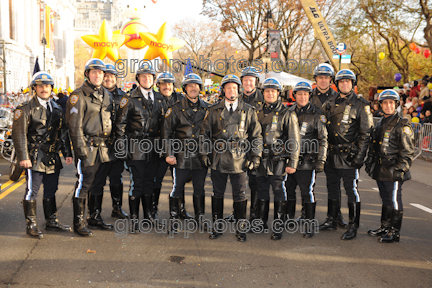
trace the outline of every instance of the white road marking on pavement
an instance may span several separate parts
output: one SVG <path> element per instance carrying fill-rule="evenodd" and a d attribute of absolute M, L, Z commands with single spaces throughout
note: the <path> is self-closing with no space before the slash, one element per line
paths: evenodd
<path fill-rule="evenodd" d="M 379 189 L 375 187 L 371 189 L 378 191 L 379 191 Z"/>
<path fill-rule="evenodd" d="M 422 210 L 432 214 L 432 209 L 431 209 L 420 204 L 410 203 L 410 205 L 411 205 Z"/>

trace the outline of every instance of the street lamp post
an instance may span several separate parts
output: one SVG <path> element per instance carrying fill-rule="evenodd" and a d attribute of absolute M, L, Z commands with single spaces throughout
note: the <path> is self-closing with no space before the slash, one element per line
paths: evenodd
<path fill-rule="evenodd" d="M 1 40 L 0 42 L 2 43 L 2 52 L 3 57 L 1 59 L 3 63 L 3 73 L 4 83 L 3 88 L 5 96 L 7 92 L 6 75 L 6 59 L 5 48 L 6 42 L 5 40 Z"/>
<path fill-rule="evenodd" d="M 43 65 L 44 63 L 43 67 L 43 71 L 46 71 L 45 67 L 46 63 L 46 57 L 45 52 L 46 54 L 45 50 L 47 43 L 45 36 L 45 35 L 44 33 L 41 41 L 42 46 L 43 44 L 43 60 L 44 58 L 43 62 L 44 60 Z"/>
<path fill-rule="evenodd" d="M 269 48 L 269 29 L 270 31 L 269 23 L 270 19 L 273 19 L 271 9 L 269 8 L 265 16 L 264 20 L 267 21 L 267 42 L 266 51 L 263 56 L 263 60 L 265 63 L 265 69 L 266 69 L 265 73 L 269 72 L 268 71 L 268 64 L 270 61 L 270 53 L 268 52 Z"/>

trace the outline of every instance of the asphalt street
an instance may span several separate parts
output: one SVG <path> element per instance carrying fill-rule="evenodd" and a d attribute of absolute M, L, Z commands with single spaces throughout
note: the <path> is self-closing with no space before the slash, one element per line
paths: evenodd
<path fill-rule="evenodd" d="M 415 161 L 412 169 L 413 179 L 403 184 L 404 215 L 400 243 L 386 244 L 377 243 L 377 239 L 367 235 L 367 230 L 379 227 L 381 204 L 376 183 L 361 170 L 359 187 L 362 203 L 361 226 L 355 239 L 349 242 L 339 239 L 344 230 L 322 231 L 310 239 L 304 239 L 300 232 L 291 233 L 285 232 L 281 241 L 270 241 L 270 233 L 248 234 L 246 243 L 236 242 L 234 233 L 226 232 L 220 239 L 210 240 L 207 233 L 186 232 L 170 237 L 167 233 L 153 231 L 135 234 L 121 234 L 121 222 L 117 223 L 117 232 L 94 230 L 94 238 L 85 238 L 69 233 L 45 231 L 41 191 L 38 196 L 38 222 L 45 235 L 41 240 L 31 238 L 25 234 L 25 222 L 21 201 L 24 194 L 24 180 L 14 183 L 8 182 L 8 162 L 0 161 L 2 190 L 0 196 L 0 283 L 6 287 L 40 287 L 44 286 L 61 287 L 288 287 L 432 287 L 432 281 L 432 179 L 432 163 L 420 160 Z M 57 198 L 60 220 L 65 224 L 72 225 L 72 193 L 76 179 L 74 166 L 68 166 L 62 170 Z M 317 178 L 316 190 L 317 206 L 317 220 L 321 222 L 325 220 L 327 209 L 327 195 L 325 185 L 325 176 L 322 172 Z M 171 190 L 171 176 L 167 175 L 164 180 L 159 207 L 161 219 L 168 219 L 168 194 Z M 111 200 L 107 184 L 103 207 L 103 216 L 107 222 L 114 224 L 115 219 L 111 218 Z M 211 219 L 211 182 L 207 177 L 206 188 L 206 218 Z M 193 215 L 192 186 L 189 182 L 186 189 L 186 205 L 189 212 Z M 224 211 L 227 216 L 232 210 L 231 191 L 228 183 Z M 345 194 L 342 200 L 342 211 L 347 221 L 348 213 Z M 124 172 L 125 192 L 129 187 L 129 174 Z M 129 212 L 126 191 L 124 197 L 124 209 Z M 301 208 L 297 199 L 297 215 Z M 272 221 L 273 210 L 271 205 L 270 216 Z"/>

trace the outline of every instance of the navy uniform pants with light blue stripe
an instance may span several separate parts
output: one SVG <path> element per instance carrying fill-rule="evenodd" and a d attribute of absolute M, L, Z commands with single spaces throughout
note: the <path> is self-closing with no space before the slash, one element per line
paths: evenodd
<path fill-rule="evenodd" d="M 123 187 L 122 177 L 122 173 L 124 169 L 124 160 L 117 160 L 108 162 L 101 163 L 95 175 L 93 183 L 91 189 L 91 193 L 94 195 L 99 195 L 103 194 L 103 189 L 106 183 L 107 176 L 110 180 L 110 187 Z"/>
<path fill-rule="evenodd" d="M 270 186 L 272 186 L 272 190 L 274 195 L 274 201 L 278 202 L 287 200 L 287 190 L 285 184 L 286 176 L 276 175 L 271 175 L 264 177 L 261 176 L 257 177 L 256 178 L 257 185 L 258 189 L 258 199 L 266 200 L 270 200 Z"/>
<path fill-rule="evenodd" d="M 316 174 L 315 170 L 296 170 L 296 172 L 292 174 L 288 174 L 285 183 L 287 188 L 288 200 L 296 200 L 296 193 L 295 191 L 297 186 L 299 186 L 302 198 L 304 203 L 315 203 L 315 198 L 314 189 L 316 181 Z"/>
<path fill-rule="evenodd" d="M 56 192 L 58 188 L 58 182 L 60 171 L 54 172 L 56 173 L 49 174 L 42 172 L 34 171 L 30 169 L 26 169 L 26 186 L 25 191 L 24 200 L 36 200 L 37 194 L 42 183 L 44 186 L 44 191 L 43 198 L 49 199 L 54 197 Z"/>
<path fill-rule="evenodd" d="M 393 207 L 393 209 L 403 211 L 402 196 L 401 197 L 402 186 L 403 182 L 381 181 L 377 181 L 377 184 L 380 192 L 380 196 L 382 200 L 382 205 L 387 206 Z"/>
<path fill-rule="evenodd" d="M 358 189 L 359 175 L 359 169 L 338 169 L 326 166 L 325 164 L 325 172 L 327 181 L 328 199 L 339 200 L 341 195 L 341 180 L 343 180 L 343 183 L 348 200 L 349 203 L 357 202 L 361 202 L 359 193 Z"/>
<path fill-rule="evenodd" d="M 203 196 L 205 192 L 204 191 L 204 187 L 208 168 L 202 169 L 193 169 L 195 170 L 187 169 L 183 169 L 173 168 L 173 187 L 169 197 L 180 197 L 184 196 L 184 189 L 187 182 L 190 176 L 192 176 L 192 181 L 194 193 L 193 191 L 193 196 Z"/>
<path fill-rule="evenodd" d="M 158 158 L 155 158 L 148 162 L 143 160 L 127 160 L 126 164 L 130 172 L 130 185 L 129 196 L 132 196 L 136 198 L 140 198 L 145 195 L 153 194 L 153 190 L 155 177 L 158 171 L 159 166 L 160 162 Z"/>
<path fill-rule="evenodd" d="M 100 163 L 98 163 L 92 166 L 84 167 L 81 160 L 78 160 L 77 165 L 77 175 L 78 179 L 75 186 L 74 197 L 79 198 L 87 198 L 87 196 L 91 187 L 97 171 L 99 169 Z"/>

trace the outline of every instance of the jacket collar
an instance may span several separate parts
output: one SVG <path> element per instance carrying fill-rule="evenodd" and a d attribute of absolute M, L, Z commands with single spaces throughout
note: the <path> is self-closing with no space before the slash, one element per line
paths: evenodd
<path fill-rule="evenodd" d="M 38 107 L 43 107 L 38 100 L 36 95 L 33 95 L 33 96 L 30 100 L 29 102 L 31 109 Z"/>
<path fill-rule="evenodd" d="M 286 108 L 286 105 L 285 107 L 279 99 L 275 104 L 271 104 L 271 105 L 275 105 L 275 107 L 270 111 L 275 112 L 279 112 L 285 108 Z M 269 105 L 264 102 L 263 106 L 262 104 L 262 108 L 263 110 L 266 105 Z"/>
<path fill-rule="evenodd" d="M 381 120 L 381 123 L 384 122 L 384 125 L 392 126 L 396 126 L 400 118 L 397 112 L 394 113 L 394 114 L 386 118 L 383 117 Z"/>
<path fill-rule="evenodd" d="M 243 111 L 247 110 L 246 103 L 244 102 L 239 98 L 238 99 L 238 106 L 236 110 L 237 111 Z M 215 109 L 222 109 L 226 108 L 225 103 L 225 99 L 224 99 L 218 103 L 214 105 Z"/>
<path fill-rule="evenodd" d="M 350 94 L 347 96 L 346 96 L 344 101 L 347 103 L 352 104 L 355 98 L 356 99 L 358 98 L 357 94 L 353 93 L 355 92 L 350 92 L 352 93 Z M 336 100 L 340 98 L 343 98 L 341 97 L 340 96 L 340 92 L 336 98 Z"/>
<path fill-rule="evenodd" d="M 302 112 L 304 111 L 306 113 L 314 113 L 315 111 L 315 107 L 310 101 L 307 105 L 301 108 L 299 108 L 299 111 Z M 289 109 L 292 111 L 296 112 L 296 108 L 298 108 L 297 103 L 294 103 Z"/>
<path fill-rule="evenodd" d="M 187 97 L 185 97 L 178 103 L 182 103 L 180 104 L 182 109 L 189 109 L 192 107 L 189 104 L 189 99 L 188 101 Z M 206 108 L 206 104 L 205 103 L 202 99 L 198 99 L 198 107 L 205 108 Z"/>
<path fill-rule="evenodd" d="M 264 102 L 263 96 L 261 92 L 258 88 L 255 88 L 255 91 L 249 95 L 247 95 L 244 93 L 241 94 L 241 97 L 238 98 L 244 101 L 244 98 L 247 98 L 249 103 L 252 102 Z"/>

